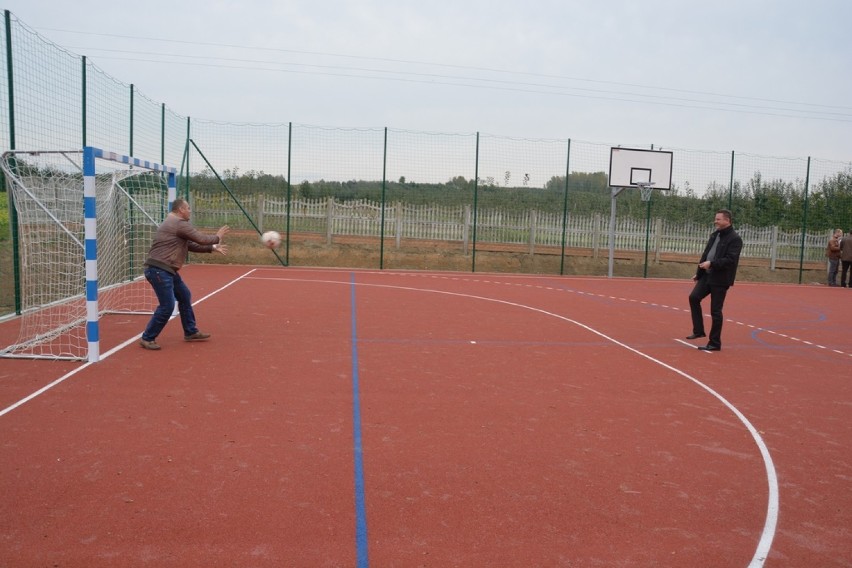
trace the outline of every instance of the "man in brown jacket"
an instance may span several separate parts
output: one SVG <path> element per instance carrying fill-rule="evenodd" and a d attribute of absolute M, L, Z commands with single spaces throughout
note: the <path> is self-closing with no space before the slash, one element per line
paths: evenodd
<path fill-rule="evenodd" d="M 191 293 L 179 274 L 189 252 L 200 253 L 218 252 L 223 255 L 227 253 L 227 245 L 222 244 L 223 237 L 229 230 L 228 226 L 221 227 L 215 235 L 206 235 L 197 230 L 190 222 L 191 210 L 189 203 L 183 199 L 176 199 L 172 205 L 171 211 L 156 232 L 146 261 L 144 274 L 157 296 L 159 303 L 141 337 L 140 346 L 150 350 L 158 350 L 162 347 L 155 340 L 171 317 L 177 301 L 185 341 L 199 341 L 208 339 L 211 335 L 198 330 L 191 301 Z"/>

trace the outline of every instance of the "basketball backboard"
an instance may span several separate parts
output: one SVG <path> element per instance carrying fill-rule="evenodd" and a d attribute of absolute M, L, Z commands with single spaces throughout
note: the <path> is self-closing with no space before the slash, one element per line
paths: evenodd
<path fill-rule="evenodd" d="M 669 151 L 661 151 L 613 147 L 611 149 L 609 179 L 609 187 L 638 187 L 642 184 L 653 184 L 653 189 L 666 190 L 671 190 L 672 159 L 673 153 Z"/>

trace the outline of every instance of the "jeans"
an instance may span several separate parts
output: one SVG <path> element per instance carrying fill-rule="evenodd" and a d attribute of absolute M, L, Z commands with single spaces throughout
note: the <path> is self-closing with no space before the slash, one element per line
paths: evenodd
<path fill-rule="evenodd" d="M 146 341 L 154 341 L 161 332 L 173 314 L 176 301 L 178 305 L 182 327 L 185 336 L 198 332 L 191 300 L 191 293 L 179 274 L 173 274 L 165 270 L 155 267 L 146 267 L 144 274 L 146 278 L 151 285 L 158 299 L 159 303 L 142 335 L 142 339 Z"/>
<path fill-rule="evenodd" d="M 689 296 L 689 302 L 693 326 L 693 334 L 704 334 L 704 323 L 701 302 L 708 294 L 711 298 L 710 308 L 712 325 L 708 338 L 708 345 L 721 347 L 721 333 L 724 319 L 722 311 L 728 288 L 727 286 L 709 286 L 709 277 L 705 274 L 697 280 L 693 289 Z"/>
<path fill-rule="evenodd" d="M 838 259 L 829 259 L 828 276 L 828 286 L 837 286 L 837 277 L 840 260 Z"/>

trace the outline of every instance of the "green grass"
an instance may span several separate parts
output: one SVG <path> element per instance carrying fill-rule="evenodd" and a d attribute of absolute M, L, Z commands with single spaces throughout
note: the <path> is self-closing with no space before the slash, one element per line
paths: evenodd
<path fill-rule="evenodd" d="M 8 207 L 8 195 L 4 192 L 0 198 L 0 241 L 6 241 L 10 240 L 9 210 Z"/>
<path fill-rule="evenodd" d="M 8 202 L 8 194 L 3 191 L 0 195 L 0 316 L 10 313 L 14 311 L 14 280 L 12 258 L 12 243 L 10 229 Z"/>

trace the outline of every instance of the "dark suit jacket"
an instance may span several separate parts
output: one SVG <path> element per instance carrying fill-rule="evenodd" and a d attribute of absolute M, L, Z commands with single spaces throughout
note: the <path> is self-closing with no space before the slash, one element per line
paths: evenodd
<path fill-rule="evenodd" d="M 720 231 L 714 231 L 710 237 L 699 262 L 703 263 L 706 259 L 718 232 L 720 240 L 716 250 L 715 257 L 711 262 L 711 269 L 708 274 L 710 286 L 733 286 L 735 279 L 740 255 L 743 245 L 741 237 L 734 231 L 733 226 L 729 227 Z M 698 268 L 696 275 L 698 279 L 705 273 L 704 269 Z"/>

